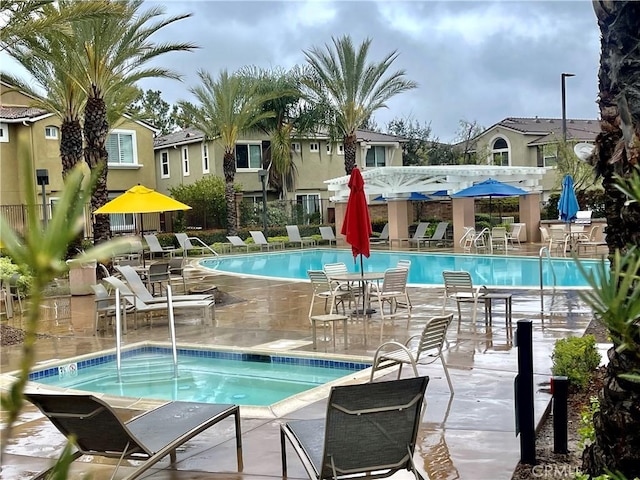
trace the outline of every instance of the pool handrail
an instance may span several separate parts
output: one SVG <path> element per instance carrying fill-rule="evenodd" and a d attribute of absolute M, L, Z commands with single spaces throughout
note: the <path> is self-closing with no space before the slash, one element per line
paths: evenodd
<path fill-rule="evenodd" d="M 554 268 L 551 259 L 550 250 L 548 246 L 542 246 L 539 251 L 539 269 L 540 291 L 541 310 L 540 311 L 542 317 L 544 314 L 544 290 L 543 267 L 543 256 L 546 252 L 546 258 L 548 259 L 552 274 L 553 280 L 553 290 L 555 291 L 557 284 L 557 280 Z"/>

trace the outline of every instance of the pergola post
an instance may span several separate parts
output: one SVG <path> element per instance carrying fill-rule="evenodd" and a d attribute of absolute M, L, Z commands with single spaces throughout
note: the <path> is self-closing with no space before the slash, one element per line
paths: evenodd
<path fill-rule="evenodd" d="M 389 230 L 389 245 L 393 244 L 395 240 L 402 238 L 408 238 L 408 226 L 409 210 L 408 208 L 409 202 L 403 199 L 399 200 L 394 200 L 390 199 L 387 203 Z"/>
<path fill-rule="evenodd" d="M 464 226 L 475 227 L 475 199 L 472 197 L 452 197 L 452 204 L 453 228 L 453 235 L 454 249 L 458 246 L 464 234 Z"/>
<path fill-rule="evenodd" d="M 520 222 L 525 224 L 526 237 L 529 242 L 538 242 L 541 240 L 541 236 L 539 228 L 541 216 L 540 215 L 540 207 L 541 197 L 540 193 L 534 192 L 519 197 L 519 204 Z"/>

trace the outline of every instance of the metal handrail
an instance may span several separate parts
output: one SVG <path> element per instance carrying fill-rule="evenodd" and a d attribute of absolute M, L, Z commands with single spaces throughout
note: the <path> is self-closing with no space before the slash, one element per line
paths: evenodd
<path fill-rule="evenodd" d="M 544 291 L 543 268 L 543 256 L 546 252 L 546 257 L 549 261 L 549 265 L 551 269 L 553 280 L 553 289 L 555 290 L 557 284 L 557 280 L 551 257 L 549 247 L 544 246 L 539 249 L 539 268 L 540 290 L 540 299 L 541 305 L 540 312 L 542 316 L 544 313 Z"/>

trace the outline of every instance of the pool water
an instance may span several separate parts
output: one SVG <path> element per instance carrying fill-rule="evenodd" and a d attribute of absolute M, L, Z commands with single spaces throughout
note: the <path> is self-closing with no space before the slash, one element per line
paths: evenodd
<path fill-rule="evenodd" d="M 407 259 L 411 261 L 408 283 L 416 285 L 443 285 L 442 270 L 462 270 L 470 272 L 475 285 L 514 287 L 531 287 L 536 288 L 540 286 L 540 260 L 536 257 L 493 255 L 448 254 L 410 252 L 384 252 L 374 251 L 369 258 L 364 258 L 364 270 L 379 272 L 396 265 L 399 259 Z M 202 260 L 199 265 L 223 272 L 289 279 L 307 279 L 307 270 L 320 269 L 327 263 L 344 262 L 353 273 L 359 271 L 359 263 L 355 263 L 350 249 L 307 249 L 264 254 L 256 253 Z M 553 286 L 553 273 L 555 272 L 557 287 L 588 287 L 587 281 L 578 268 L 574 259 L 570 258 L 543 259 L 543 281 L 545 286 Z M 579 260 L 586 272 L 593 272 L 601 260 Z"/>
<path fill-rule="evenodd" d="M 352 374 L 370 366 L 369 364 L 310 358 L 244 354 L 232 354 L 220 352 L 179 349 L 177 376 L 173 365 L 171 351 L 163 348 L 146 348 L 123 353 L 120 375 L 118 375 L 114 354 L 78 362 L 70 362 L 58 367 L 30 373 L 30 379 L 42 384 L 90 392 L 129 397 L 214 403 L 230 403 L 240 405 L 265 406 L 273 404 L 289 397 Z"/>

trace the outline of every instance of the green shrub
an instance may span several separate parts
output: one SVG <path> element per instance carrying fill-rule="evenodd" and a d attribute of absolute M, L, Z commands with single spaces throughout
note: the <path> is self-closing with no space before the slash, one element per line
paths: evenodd
<path fill-rule="evenodd" d="M 565 376 L 569 379 L 570 387 L 576 390 L 582 390 L 586 385 L 591 375 L 598 366 L 600 362 L 601 356 L 597 350 L 594 335 L 587 335 L 583 337 L 571 337 L 564 339 L 560 339 L 555 342 L 554 350 L 552 354 L 553 365 L 552 372 L 554 376 Z"/>
<path fill-rule="evenodd" d="M 588 445 L 595 441 L 595 430 L 593 420 L 594 415 L 599 411 L 600 407 L 599 401 L 597 397 L 591 396 L 589 406 L 584 407 L 580 414 L 580 427 L 578 428 L 578 432 L 580 439 L 578 443 L 579 447 L 584 449 Z"/>

